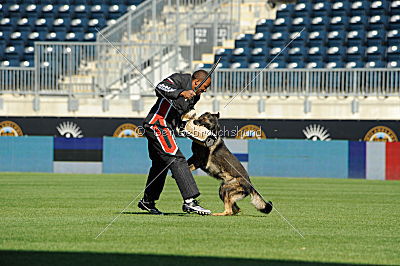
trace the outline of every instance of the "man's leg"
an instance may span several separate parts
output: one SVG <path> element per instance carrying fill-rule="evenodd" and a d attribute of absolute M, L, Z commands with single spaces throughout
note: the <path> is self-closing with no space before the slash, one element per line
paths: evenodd
<path fill-rule="evenodd" d="M 152 160 L 152 165 L 149 172 L 143 199 L 146 201 L 154 201 L 158 200 L 163 189 L 168 171 L 168 169 L 165 164 L 160 161 L 158 162 L 154 160 L 153 162 Z"/>
<path fill-rule="evenodd" d="M 175 180 L 181 193 L 183 199 L 185 200 L 198 197 L 200 194 L 196 183 L 191 171 L 189 169 L 188 163 L 183 155 L 179 149 L 176 156 L 174 162 L 170 165 L 171 173 L 172 171 L 172 176 Z"/>

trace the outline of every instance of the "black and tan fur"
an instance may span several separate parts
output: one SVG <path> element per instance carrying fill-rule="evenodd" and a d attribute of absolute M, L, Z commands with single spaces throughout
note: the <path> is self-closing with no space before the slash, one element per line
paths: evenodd
<path fill-rule="evenodd" d="M 193 122 L 195 124 L 204 126 L 218 136 L 218 138 L 214 145 L 210 147 L 206 147 L 193 141 L 192 148 L 193 156 L 187 160 L 191 171 L 200 168 L 211 176 L 222 181 L 219 191 L 219 195 L 224 204 L 225 210 L 221 213 L 216 213 L 212 215 L 236 215 L 240 210 L 236 202 L 250 194 L 252 204 L 260 211 L 264 213 L 270 213 L 272 209 L 272 202 L 265 202 L 259 193 L 253 187 L 247 172 L 240 162 L 229 150 L 222 139 L 218 134 L 220 130 L 218 120 L 219 114 L 213 114 L 206 112 Z"/>

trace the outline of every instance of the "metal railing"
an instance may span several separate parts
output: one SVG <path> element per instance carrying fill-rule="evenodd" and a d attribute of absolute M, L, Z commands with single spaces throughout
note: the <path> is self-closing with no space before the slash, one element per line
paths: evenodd
<path fill-rule="evenodd" d="M 210 90 L 212 95 L 219 95 L 234 96 L 240 92 L 244 95 L 281 96 L 400 96 L 400 68 L 374 69 L 363 68 L 361 69 L 266 69 L 255 79 L 260 70 L 254 69 L 219 69 L 215 72 Z"/>
<path fill-rule="evenodd" d="M 250 96 L 382 96 L 400 96 L 400 68 L 393 68 L 371 69 L 363 68 L 361 69 L 265 69 L 256 79 L 255 76 L 259 73 L 260 69 L 219 69 L 214 73 L 211 87 L 207 95 L 218 96 L 233 96 L 239 93 Z M 109 47 L 104 44 L 93 45 L 85 43 L 80 47 L 83 49 L 73 48 L 60 44 L 56 46 L 43 44 L 42 50 L 52 46 L 54 50 L 40 61 L 36 68 L 0 68 L 0 93 L 34 94 L 41 95 L 82 95 L 105 96 L 110 93 L 101 90 L 101 82 L 108 79 L 119 78 L 123 68 L 132 66 L 115 64 L 114 68 L 105 71 L 101 68 L 88 67 L 85 73 L 84 65 L 98 64 L 99 50 L 105 47 Z M 116 86 L 125 86 L 125 95 L 133 95 L 150 96 L 154 95 L 154 89 L 147 83 L 142 90 L 136 85 L 134 93 L 126 86 L 126 82 L 123 78 L 118 80 Z M 62 72 L 52 72 L 64 68 L 64 74 L 50 80 L 49 76 L 56 76 Z M 79 55 L 81 65 L 77 66 L 75 60 L 69 60 Z M 134 49 L 121 43 L 120 50 Z M 60 66 L 49 69 L 49 65 L 60 63 Z M 72 52 L 66 55 L 64 53 L 65 49 Z M 109 54 L 110 60 L 116 55 Z M 70 64 L 63 64 L 63 62 L 73 62 Z M 71 79 L 75 82 L 65 82 Z M 101 53 L 103 57 L 107 53 Z M 147 68 L 143 64 L 142 69 Z"/>
<path fill-rule="evenodd" d="M 34 93 L 35 89 L 35 68 L 25 67 L 4 67 L 0 69 L 0 93 L 8 93 L 25 94 Z"/>

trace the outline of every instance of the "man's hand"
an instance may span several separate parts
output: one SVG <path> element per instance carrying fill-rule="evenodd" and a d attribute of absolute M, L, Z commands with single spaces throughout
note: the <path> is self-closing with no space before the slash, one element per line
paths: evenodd
<path fill-rule="evenodd" d="M 184 97 L 186 99 L 190 99 L 194 97 L 195 95 L 196 97 L 196 93 L 192 90 L 187 90 L 180 93 L 180 95 Z"/>

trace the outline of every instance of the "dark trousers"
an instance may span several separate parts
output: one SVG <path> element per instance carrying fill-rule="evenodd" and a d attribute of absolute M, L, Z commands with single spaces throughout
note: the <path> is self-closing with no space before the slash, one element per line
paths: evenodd
<path fill-rule="evenodd" d="M 200 195 L 199 191 L 193 176 L 189 169 L 188 164 L 184 156 L 178 147 L 171 129 L 154 125 L 144 125 L 145 131 L 145 135 L 148 140 L 148 146 L 149 156 L 152 161 L 152 165 L 150 169 L 146 184 L 146 188 L 144 194 L 144 199 L 147 201 L 153 201 L 158 200 L 163 189 L 168 170 L 171 170 L 172 176 L 175 180 L 177 184 L 183 199 L 195 198 Z"/>

